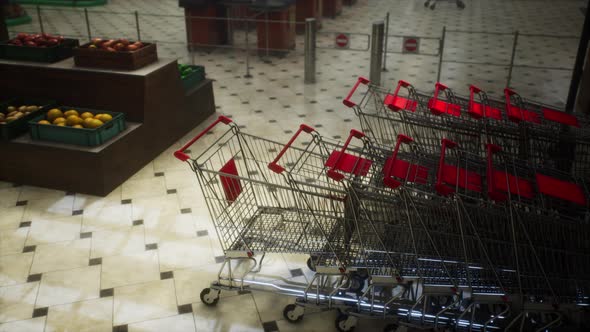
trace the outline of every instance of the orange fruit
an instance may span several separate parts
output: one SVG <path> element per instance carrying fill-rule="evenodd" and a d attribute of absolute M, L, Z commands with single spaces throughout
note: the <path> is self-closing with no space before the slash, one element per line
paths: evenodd
<path fill-rule="evenodd" d="M 80 124 L 76 124 L 71 127 L 75 128 L 85 128 Z"/>
<path fill-rule="evenodd" d="M 108 114 L 100 114 L 95 117 L 95 118 L 103 122 L 104 123 L 108 122 L 112 120 L 112 116 Z"/>
<path fill-rule="evenodd" d="M 75 110 L 69 110 L 65 112 L 64 113 L 64 117 L 68 118 L 69 116 L 74 115 L 79 116 L 79 113 Z"/>
<path fill-rule="evenodd" d="M 37 123 L 40 124 L 51 124 L 49 121 L 45 120 L 41 120 Z"/>
<path fill-rule="evenodd" d="M 52 109 L 47 112 L 47 119 L 51 122 L 57 118 L 62 117 L 63 117 L 63 113 L 59 109 L 55 108 L 53 109 Z"/>
<path fill-rule="evenodd" d="M 67 120 L 63 117 L 58 117 L 56 118 L 51 122 L 55 125 L 60 123 L 64 123 L 64 126 Z"/>
<path fill-rule="evenodd" d="M 90 112 L 85 112 L 83 113 L 79 116 L 83 119 L 89 118 L 93 118 L 95 116 Z"/>
<path fill-rule="evenodd" d="M 67 121 L 66 122 L 68 126 L 72 126 L 82 124 L 84 120 L 76 115 L 71 115 L 67 117 Z"/>

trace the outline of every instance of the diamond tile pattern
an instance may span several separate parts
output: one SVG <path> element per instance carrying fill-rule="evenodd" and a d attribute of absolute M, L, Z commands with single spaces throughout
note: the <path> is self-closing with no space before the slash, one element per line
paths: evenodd
<path fill-rule="evenodd" d="M 499 97 L 507 82 L 515 31 L 520 31 L 510 85 L 525 96 L 561 107 L 565 102 L 585 11 L 585 1 L 524 0 L 466 1 L 467 8 L 460 10 L 447 1 L 440 1 L 435 11 L 425 9 L 421 0 L 359 0 L 355 6 L 344 6 L 342 14 L 335 19 L 323 19 L 323 29 L 318 33 L 317 84 L 303 85 L 303 36 L 296 37 L 296 49 L 281 57 L 255 56 L 257 39 L 253 29 L 248 35 L 250 78 L 246 78 L 246 51 L 234 49 L 217 49 L 212 52 L 187 52 L 184 13 L 175 0 L 111 0 L 104 8 L 88 8 L 92 36 L 136 38 L 134 11 L 138 10 L 142 39 L 158 41 L 158 56 L 206 66 L 207 76 L 213 80 L 217 114 L 193 130 L 106 197 L 97 197 L 0 182 L 0 331 L 107 331 L 334 331 L 335 312 L 311 313 L 298 325 L 289 324 L 282 316 L 282 308 L 293 299 L 274 294 L 222 292 L 220 301 L 214 309 L 200 303 L 199 293 L 215 279 L 224 256 L 202 192 L 194 175 L 187 166 L 172 157 L 173 151 L 201 131 L 220 113 L 230 117 L 246 132 L 286 143 L 302 122 L 318 128 L 334 139 L 343 140 L 350 129 L 360 127 L 357 118 L 340 103 L 359 75 L 369 75 L 368 41 L 372 23 L 390 13 L 390 35 L 422 36 L 419 55 L 401 53 L 402 39 L 389 36 L 381 85 L 391 88 L 400 79 L 409 81 L 420 90 L 431 91 L 438 75 L 438 41 L 445 26 L 447 30 L 440 76 L 442 81 L 460 94 L 467 94 L 469 84 L 475 84 L 487 91 L 490 96 Z M 83 9 L 67 7 L 42 7 L 41 15 L 45 31 L 87 40 Z M 306 265 L 306 255 L 278 254 L 264 261 L 259 279 L 288 278 L 301 283 L 312 275 Z M 335 50 L 333 31 L 351 32 L 351 50 Z M 215 129 L 190 148 L 196 157 L 217 138 L 220 131 Z M 11 35 L 20 32 L 37 32 L 39 25 L 37 15 L 32 15 L 33 22 L 10 30 Z M 243 49 L 246 45 L 245 30 L 235 29 L 234 45 Z M 361 331 L 381 331 L 383 327 L 378 323 L 362 321 Z M 296 142 L 300 147 L 309 144 L 309 139 Z M 35 7 L 24 5 L 30 13 L 35 13 Z M 276 149 L 259 152 L 276 155 Z M 260 175 L 252 168 L 251 176 Z"/>

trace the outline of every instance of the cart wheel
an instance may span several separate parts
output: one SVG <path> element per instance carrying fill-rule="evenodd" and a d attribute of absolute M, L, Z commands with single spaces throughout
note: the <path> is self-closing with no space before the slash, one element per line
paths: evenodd
<path fill-rule="evenodd" d="M 392 323 L 388 324 L 384 327 L 383 332 L 395 332 L 399 327 L 399 325 L 395 323 Z"/>
<path fill-rule="evenodd" d="M 316 270 L 316 265 L 313 259 L 313 257 L 309 257 L 307 261 L 307 266 L 311 271 L 315 272 Z"/>
<path fill-rule="evenodd" d="M 360 292 L 364 287 L 365 283 L 365 279 L 358 275 L 352 275 L 350 278 L 350 282 L 349 291 L 356 293 Z"/>
<path fill-rule="evenodd" d="M 369 275 L 368 270 L 364 269 L 360 269 L 357 271 L 357 275 L 364 279 L 365 280 L 369 278 Z"/>
<path fill-rule="evenodd" d="M 435 2 L 434 5 L 433 3 L 430 7 L 431 10 L 434 10 L 436 6 Z"/>
<path fill-rule="evenodd" d="M 211 288 L 206 288 L 202 290 L 200 294 L 200 298 L 202 302 L 203 303 L 208 306 L 214 306 L 218 303 L 219 299 L 219 291 L 216 291 L 216 294 L 211 294 L 214 293 Z"/>
<path fill-rule="evenodd" d="M 286 305 L 283 311 L 283 315 L 285 319 L 286 319 L 291 323 L 296 323 L 300 322 L 303 318 L 303 314 L 299 313 L 297 309 L 298 309 L 298 306 L 294 304 L 290 304 Z"/>
<path fill-rule="evenodd" d="M 340 314 L 337 318 L 335 322 L 336 327 L 338 331 L 345 332 L 349 332 L 354 330 L 356 326 L 356 318 L 355 320 L 353 316 L 352 318 L 354 319 L 348 319 L 352 317 L 346 314 Z"/>

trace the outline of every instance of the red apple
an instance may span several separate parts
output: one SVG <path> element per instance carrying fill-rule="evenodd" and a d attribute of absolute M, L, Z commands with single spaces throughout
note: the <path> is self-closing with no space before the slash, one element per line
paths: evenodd
<path fill-rule="evenodd" d="M 28 35 L 27 33 L 19 33 L 17 36 L 18 39 L 24 39 L 29 36 Z"/>
<path fill-rule="evenodd" d="M 137 46 L 138 49 L 143 47 L 144 45 L 142 42 L 138 41 L 132 44 L 133 45 Z"/>
<path fill-rule="evenodd" d="M 107 51 L 112 52 L 116 52 L 116 49 L 115 49 L 111 47 L 107 47 Z"/>
<path fill-rule="evenodd" d="M 93 38 L 91 42 L 92 42 L 92 44 L 96 45 L 102 43 L 103 41 L 103 39 L 99 38 Z"/>
<path fill-rule="evenodd" d="M 57 39 L 53 38 L 48 40 L 47 40 L 46 44 L 49 46 L 55 46 L 59 44 L 59 41 Z"/>
<path fill-rule="evenodd" d="M 124 38 L 123 39 L 119 39 L 119 43 L 124 44 L 122 45 L 126 46 L 130 44 L 129 40 L 128 40 Z"/>
<path fill-rule="evenodd" d="M 34 47 L 38 46 L 37 45 L 35 42 L 31 41 L 26 41 L 25 44 L 25 46 Z"/>
<path fill-rule="evenodd" d="M 129 51 L 132 52 L 137 50 L 139 48 L 135 45 L 129 45 L 125 48 Z"/>

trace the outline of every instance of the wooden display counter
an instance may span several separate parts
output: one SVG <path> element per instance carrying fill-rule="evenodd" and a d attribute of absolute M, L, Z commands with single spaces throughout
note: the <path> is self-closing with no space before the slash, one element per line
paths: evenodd
<path fill-rule="evenodd" d="M 42 64 L 0 60 L 0 101 L 15 96 L 46 98 L 53 99 L 64 105 L 126 113 L 127 130 L 105 144 L 92 148 L 38 141 L 32 141 L 27 133 L 11 141 L 0 141 L 0 180 L 73 192 L 105 196 L 195 127 L 215 111 L 212 83 L 209 79 L 187 92 L 183 89 L 175 60 L 162 60 L 133 72 L 100 70 L 74 67 L 72 58 L 53 64 Z"/>
<path fill-rule="evenodd" d="M 297 20 L 296 30 L 297 34 L 304 34 L 305 30 L 305 20 L 308 18 L 316 18 L 316 28 L 319 29 L 321 28 L 322 6 L 322 0 L 296 0 L 296 22 Z"/>

